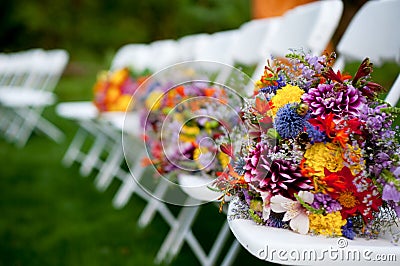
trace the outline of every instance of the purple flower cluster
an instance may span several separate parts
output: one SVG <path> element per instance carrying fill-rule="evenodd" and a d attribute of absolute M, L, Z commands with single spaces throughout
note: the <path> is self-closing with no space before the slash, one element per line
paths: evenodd
<path fill-rule="evenodd" d="M 336 90 L 333 84 L 319 84 L 316 88 L 311 88 L 308 92 L 303 95 L 302 100 L 309 105 L 309 108 L 313 117 L 318 117 L 325 118 L 329 113 L 333 113 L 336 118 L 341 118 L 345 117 L 352 118 L 358 118 L 360 114 L 360 108 L 364 107 L 365 99 L 362 95 L 360 91 L 349 84 L 345 90 Z"/>
<path fill-rule="evenodd" d="M 317 193 L 315 194 L 314 195 L 314 200 L 311 206 L 316 209 L 322 209 L 329 213 L 337 211 L 340 211 L 342 208 L 339 202 L 333 199 L 329 194 Z"/>
<path fill-rule="evenodd" d="M 377 177 L 381 174 L 382 170 L 391 168 L 393 164 L 392 158 L 399 158 L 400 154 L 400 148 L 395 139 L 396 132 L 390 129 L 392 125 L 392 119 L 391 115 L 381 111 L 388 105 L 384 104 L 385 105 L 378 105 L 375 107 L 362 107 L 360 119 L 365 123 L 365 128 L 369 134 L 367 137 L 368 141 L 365 145 L 368 145 L 368 163 L 369 171 Z"/>
<path fill-rule="evenodd" d="M 296 72 L 295 76 L 290 77 L 291 80 L 297 80 L 297 85 L 306 91 L 310 88 L 312 84 L 318 83 L 318 78 L 315 78 L 320 74 L 321 74 L 325 66 L 323 64 L 326 60 L 326 56 L 315 56 L 308 54 L 306 54 L 303 60 L 293 59 L 293 65 L 295 65 L 294 70 L 300 70 L 301 74 L 299 76 Z"/>

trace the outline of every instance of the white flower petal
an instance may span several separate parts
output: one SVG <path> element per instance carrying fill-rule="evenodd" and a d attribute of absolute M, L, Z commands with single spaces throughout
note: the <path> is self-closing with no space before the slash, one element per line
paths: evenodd
<path fill-rule="evenodd" d="M 305 202 L 309 204 L 313 203 L 314 199 L 314 194 L 310 192 L 306 191 L 300 191 L 298 194 L 299 197 Z"/>
<path fill-rule="evenodd" d="M 309 220 L 308 215 L 304 212 L 302 212 L 292 219 L 291 220 L 289 225 L 292 230 L 301 234 L 307 234 L 309 230 Z"/>
<path fill-rule="evenodd" d="M 264 221 L 267 221 L 269 218 L 271 210 L 271 208 L 269 207 L 264 206 L 263 208 L 262 217 Z"/>
<path fill-rule="evenodd" d="M 300 210 L 297 208 L 291 208 L 287 210 L 282 220 L 283 221 L 287 221 L 291 220 L 300 214 Z"/>
<path fill-rule="evenodd" d="M 282 203 L 286 202 L 290 202 L 293 201 L 289 199 L 280 195 L 276 195 L 276 196 L 271 197 L 270 204 L 272 211 L 279 213 L 286 212 L 287 208 L 286 210 L 282 205 Z"/>

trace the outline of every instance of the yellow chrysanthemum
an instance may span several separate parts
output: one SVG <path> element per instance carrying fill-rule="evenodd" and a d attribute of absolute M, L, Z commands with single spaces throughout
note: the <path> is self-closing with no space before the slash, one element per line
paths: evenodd
<path fill-rule="evenodd" d="M 307 167 L 311 168 L 315 171 L 314 175 L 320 177 L 324 177 L 324 169 L 327 168 L 331 172 L 338 172 L 343 168 L 343 164 L 342 151 L 341 147 L 331 143 L 316 143 L 306 150 L 304 156 L 306 159 L 305 163 Z"/>
<path fill-rule="evenodd" d="M 293 86 L 289 84 L 286 85 L 286 86 L 278 90 L 277 91 L 276 95 L 272 97 L 271 102 L 272 102 L 272 106 L 271 111 L 274 118 L 279 109 L 289 103 L 300 103 L 301 101 L 301 97 L 304 93 L 304 91 L 297 86 Z"/>
<path fill-rule="evenodd" d="M 148 96 L 145 101 L 145 105 L 147 109 L 152 110 L 158 110 L 161 104 L 161 102 L 160 101 L 163 94 L 163 92 L 161 91 L 152 91 Z"/>
<path fill-rule="evenodd" d="M 319 214 L 310 214 L 309 216 L 310 226 L 309 224 L 310 232 L 327 236 L 341 236 L 342 232 L 341 227 L 345 225 L 346 224 L 346 220 L 342 218 L 341 213 L 338 211 L 330 213 L 329 213 L 325 215 Z"/>
<path fill-rule="evenodd" d="M 117 99 L 115 103 L 111 106 L 109 111 L 126 111 L 129 106 L 130 101 L 131 97 L 130 95 L 123 95 Z"/>
<path fill-rule="evenodd" d="M 223 170 L 228 165 L 230 161 L 230 157 L 226 154 L 222 152 L 219 152 L 217 155 L 219 161 L 222 167 Z"/>
<path fill-rule="evenodd" d="M 110 83 L 116 85 L 114 86 L 118 86 L 124 82 L 127 78 L 129 74 L 129 71 L 125 68 L 118 70 L 113 73 L 110 78 Z"/>
<path fill-rule="evenodd" d="M 200 135 L 200 131 L 199 127 L 195 127 L 183 126 L 182 129 L 181 133 L 179 137 L 181 141 L 186 142 L 190 142 L 195 141 L 199 133 Z"/>
<path fill-rule="evenodd" d="M 106 101 L 109 102 L 115 102 L 117 100 L 121 93 L 118 87 L 114 86 L 111 86 L 107 91 L 106 97 Z"/>

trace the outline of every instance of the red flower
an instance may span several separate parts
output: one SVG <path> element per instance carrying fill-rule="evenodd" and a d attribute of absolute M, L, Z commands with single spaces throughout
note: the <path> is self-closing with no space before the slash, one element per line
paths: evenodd
<path fill-rule="evenodd" d="M 357 184 L 357 180 L 348 167 L 343 167 L 341 171 L 334 173 L 325 170 L 325 177 L 321 179 L 324 182 L 326 191 L 331 197 L 339 202 L 342 207 L 341 212 L 343 219 L 354 216 L 360 213 L 366 222 L 373 217 L 373 212 L 380 210 L 378 209 L 382 204 L 382 200 L 380 197 L 376 187 L 371 180 L 365 177 L 363 180 L 368 182 L 361 184 Z"/>

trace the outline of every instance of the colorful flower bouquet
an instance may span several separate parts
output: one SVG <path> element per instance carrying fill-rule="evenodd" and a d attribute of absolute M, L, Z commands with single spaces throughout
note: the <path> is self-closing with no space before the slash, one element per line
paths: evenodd
<path fill-rule="evenodd" d="M 118 111 L 122 112 L 129 111 L 131 107 L 129 106 L 132 96 L 140 85 L 145 81 L 148 75 L 146 71 L 143 73 L 136 73 L 126 67 L 112 72 L 103 71 L 99 74 L 96 82 L 93 88 L 94 94 L 94 104 L 100 112 L 113 112 Z"/>
<path fill-rule="evenodd" d="M 333 237 L 343 236 L 352 239 L 356 237 L 375 238 L 382 232 L 395 225 L 400 214 L 400 151 L 398 126 L 393 129 L 393 121 L 399 110 L 378 99 L 378 94 L 384 89 L 379 85 L 371 81 L 372 64 L 365 58 L 354 77 L 333 71 L 332 66 L 335 55 L 313 56 L 296 51 L 289 54 L 283 59 L 275 59 L 266 66 L 264 74 L 257 83 L 253 98 L 242 108 L 242 119 L 248 128 L 246 142 L 242 143 L 241 153 L 234 155 L 228 171 L 222 174 L 215 184 L 227 195 L 237 195 L 247 207 L 249 216 L 258 224 L 292 230 L 301 234 L 312 234 Z"/>
<path fill-rule="evenodd" d="M 230 103 L 235 97 L 227 90 L 220 86 L 203 82 L 192 82 L 176 86 L 154 84 L 149 86 L 151 91 L 146 98 L 145 107 L 142 113 L 142 121 L 145 132 L 145 139 L 149 156 L 142 161 L 144 165 L 152 164 L 160 174 L 179 173 L 201 174 L 215 177 L 217 173 L 223 171 L 230 159 L 225 153 L 220 150 L 219 145 L 227 135 L 226 134 L 230 129 L 240 118 L 231 116 Z M 241 103 L 235 105 L 241 106 Z"/>

